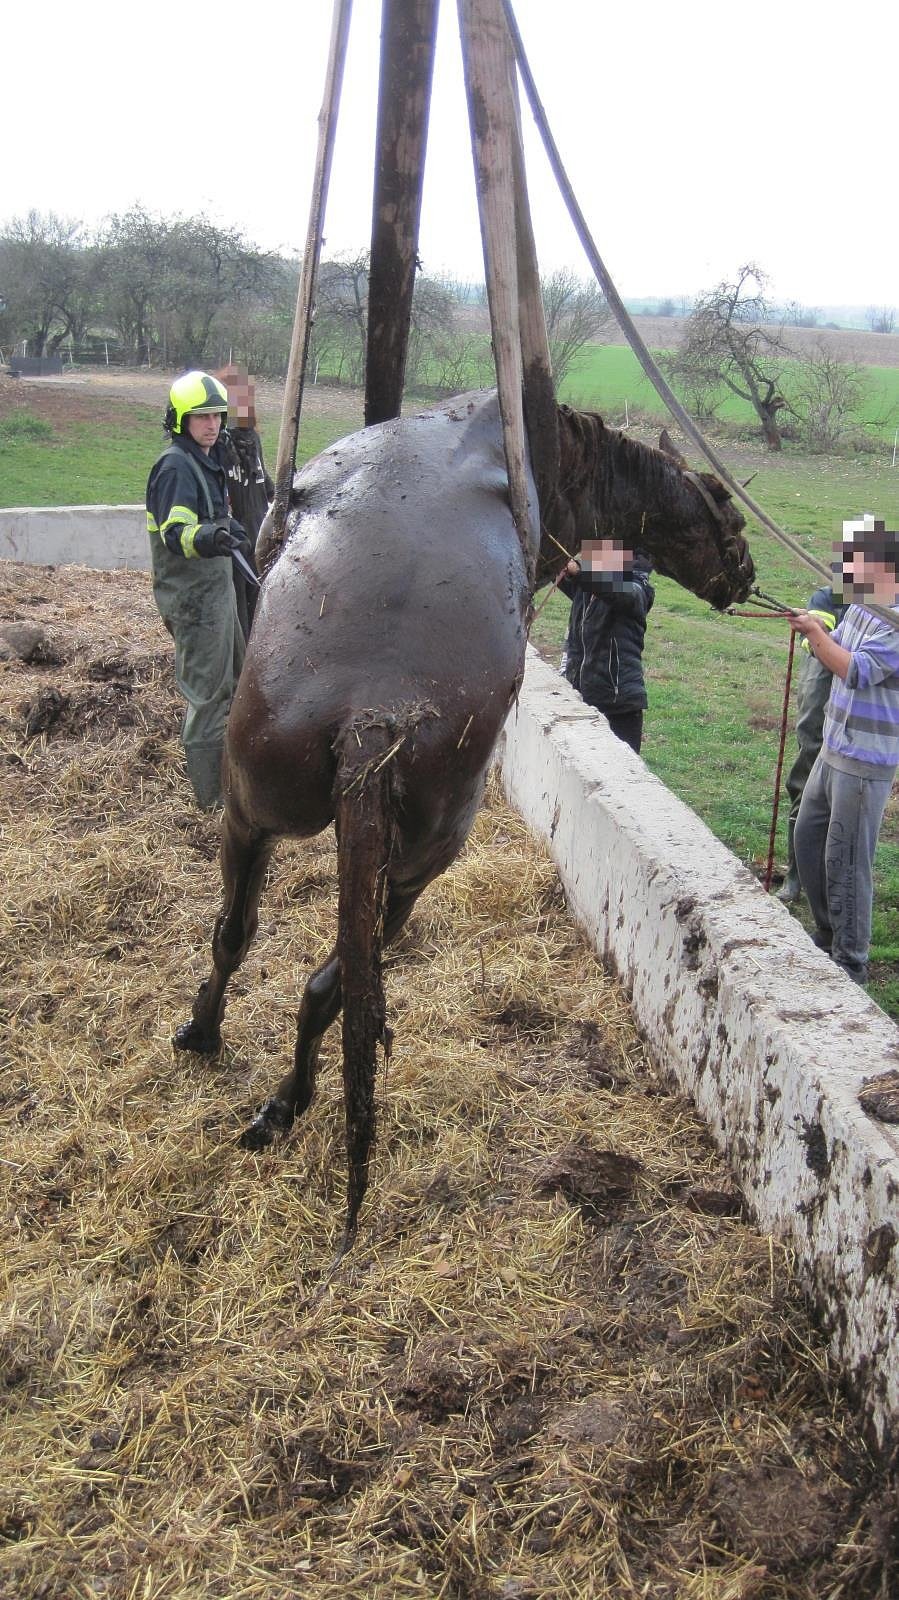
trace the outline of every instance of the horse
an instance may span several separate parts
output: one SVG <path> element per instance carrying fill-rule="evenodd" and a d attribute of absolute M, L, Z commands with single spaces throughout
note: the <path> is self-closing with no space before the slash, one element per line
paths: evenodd
<path fill-rule="evenodd" d="M 313 1101 L 320 1043 L 341 1009 L 348 1179 L 345 1250 L 355 1238 L 375 1134 L 375 1085 L 378 1045 L 390 1054 L 381 953 L 399 934 L 424 888 L 448 867 L 463 847 L 480 804 L 495 743 L 522 681 L 533 594 L 587 538 L 602 532 L 648 551 L 656 568 L 720 609 L 747 596 L 754 576 L 740 512 L 719 480 L 607 426 L 599 415 L 559 406 L 559 478 L 538 513 L 532 475 L 527 528 L 519 530 L 512 519 L 497 395 L 489 390 L 463 395 L 432 409 L 364 429 L 334 444 L 295 475 L 283 546 L 263 526 L 259 560 L 266 573 L 245 660 L 228 721 L 223 768 L 224 811 L 219 852 L 224 896 L 212 937 L 212 970 L 173 1041 L 177 1050 L 218 1054 L 227 983 L 253 942 L 264 875 L 278 837 L 313 837 L 334 821 L 339 855 L 336 945 L 305 985 L 298 1013 L 293 1067 L 257 1111 L 238 1142 L 256 1152 L 287 1131 Z"/>

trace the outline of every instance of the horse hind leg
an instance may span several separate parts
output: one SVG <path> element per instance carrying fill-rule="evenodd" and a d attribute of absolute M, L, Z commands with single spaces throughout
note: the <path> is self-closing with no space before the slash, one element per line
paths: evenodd
<path fill-rule="evenodd" d="M 335 948 L 324 963 L 310 976 L 305 987 L 297 1019 L 297 1034 L 293 1068 L 279 1083 L 274 1093 L 259 1108 L 238 1142 L 243 1149 L 259 1150 L 269 1146 L 277 1136 L 288 1131 L 297 1116 L 306 1111 L 314 1098 L 319 1049 L 323 1035 L 340 1011 L 341 999 L 339 964 Z"/>
<path fill-rule="evenodd" d="M 299 1008 L 293 1069 L 279 1083 L 274 1093 L 259 1108 L 250 1124 L 238 1141 L 242 1149 L 257 1150 L 267 1147 L 280 1135 L 288 1131 L 296 1118 L 306 1111 L 314 1099 L 320 1047 L 325 1033 L 338 1016 L 342 1005 L 339 959 L 336 946 L 327 959 L 308 979 Z M 388 945 L 405 924 L 418 897 L 418 891 L 409 892 L 390 887 L 384 919 L 384 947 Z"/>
<path fill-rule="evenodd" d="M 222 826 L 220 858 L 223 887 L 223 905 L 215 924 L 212 943 L 213 967 L 209 978 L 202 983 L 193 1006 L 191 1018 L 177 1028 L 172 1041 L 176 1050 L 215 1055 L 221 1048 L 221 1023 L 224 1012 L 226 987 L 231 976 L 244 960 L 258 927 L 258 904 L 265 875 L 275 843 L 270 836 L 251 834 L 236 824 L 226 811 Z"/>

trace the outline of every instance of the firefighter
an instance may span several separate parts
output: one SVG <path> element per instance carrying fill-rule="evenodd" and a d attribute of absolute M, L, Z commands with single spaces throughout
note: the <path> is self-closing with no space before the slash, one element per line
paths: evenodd
<path fill-rule="evenodd" d="M 200 809 L 209 810 L 222 803 L 221 765 L 226 719 L 244 656 L 244 638 L 238 618 L 232 574 L 232 551 L 252 562 L 252 547 L 240 523 L 231 517 L 219 436 L 229 403 L 224 386 L 215 378 L 197 370 L 181 375 L 172 386 L 163 424 L 172 441 L 155 462 L 148 479 L 146 501 L 154 596 L 158 610 L 175 643 L 176 683 L 187 704 L 181 734 L 189 777 Z"/>

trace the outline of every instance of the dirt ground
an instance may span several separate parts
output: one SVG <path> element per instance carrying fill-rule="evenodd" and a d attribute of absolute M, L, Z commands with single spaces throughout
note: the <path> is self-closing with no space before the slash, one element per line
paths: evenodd
<path fill-rule="evenodd" d="M 0 419 L 20 408 L 52 424 L 83 421 L 113 423 L 121 414 L 116 402 L 123 396 L 131 405 L 146 405 L 162 416 L 175 373 L 148 369 L 129 369 L 97 367 L 78 367 L 58 377 L 14 379 L 0 370 Z M 304 412 L 313 416 L 335 415 L 345 419 L 357 410 L 359 427 L 363 420 L 362 398 L 358 391 L 324 385 L 309 385 L 304 394 Z M 256 386 L 258 416 L 266 420 L 280 419 L 283 397 L 283 385 L 261 379 Z"/>
<path fill-rule="evenodd" d="M 0 1306 L 0 1596 L 14 1600 L 348 1600 L 889 1600 L 899 1582 L 896 1479 L 870 1456 L 793 1278 L 790 1254 L 756 1233 L 691 1107 L 656 1078 L 623 996 L 570 924 L 554 868 L 495 794 L 460 861 L 425 895 L 387 970 L 393 1061 L 377 1082 L 380 1138 L 357 1248 L 332 1275 L 345 1191 L 338 1038 L 326 1039 L 318 1100 L 280 1148 L 255 1158 L 236 1149 L 236 1134 L 289 1060 L 298 992 L 334 937 L 334 841 L 283 846 L 266 883 L 259 936 L 230 996 L 221 1058 L 173 1057 L 168 1041 L 205 972 L 218 888 L 216 820 L 194 811 L 183 772 L 171 651 L 144 575 L 0 564 L 0 626 L 20 642 L 0 665 L 0 906 L 3 1294 Z"/>

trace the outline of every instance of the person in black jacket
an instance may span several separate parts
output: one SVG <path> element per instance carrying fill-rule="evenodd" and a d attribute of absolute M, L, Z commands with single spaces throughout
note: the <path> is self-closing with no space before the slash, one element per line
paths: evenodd
<path fill-rule="evenodd" d="M 225 725 L 244 655 L 244 638 L 238 617 L 231 572 L 233 551 L 252 561 L 252 548 L 240 523 L 230 516 L 226 475 L 220 454 L 219 436 L 228 401 L 224 386 L 208 374 L 192 370 L 178 378 L 171 389 L 163 425 L 172 441 L 150 469 L 146 498 L 154 597 L 162 619 L 174 639 L 176 682 L 188 705 L 180 732 L 189 776 L 199 807 L 207 810 L 221 803 L 221 764 Z"/>
<path fill-rule="evenodd" d="M 654 600 L 654 589 L 648 580 L 652 565 L 644 552 L 626 550 L 619 539 L 608 538 L 584 542 L 579 559 L 571 560 L 560 586 L 572 601 L 564 660 L 564 674 L 588 704 L 604 713 L 614 734 L 639 754 L 642 742 L 643 716 L 648 704 L 642 661 L 647 616 Z"/>
<path fill-rule="evenodd" d="M 255 385 L 246 370 L 232 364 L 222 369 L 217 376 L 226 384 L 228 399 L 228 429 L 224 438 L 223 461 L 226 470 L 232 511 L 246 532 L 254 551 L 261 526 L 274 495 L 274 484 L 264 464 L 261 440 L 256 426 Z M 259 589 L 233 564 L 233 577 L 239 615 L 245 638 L 249 637 Z"/>

